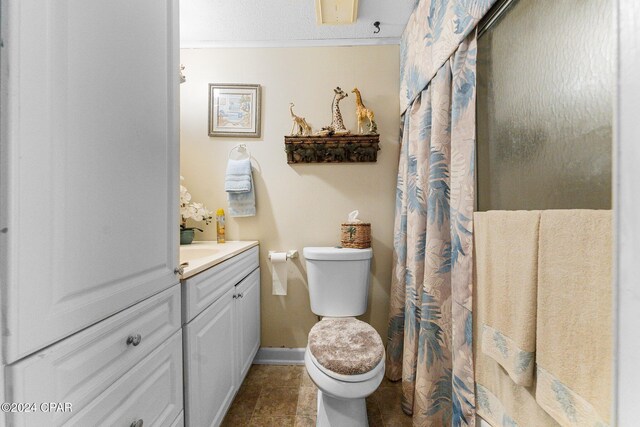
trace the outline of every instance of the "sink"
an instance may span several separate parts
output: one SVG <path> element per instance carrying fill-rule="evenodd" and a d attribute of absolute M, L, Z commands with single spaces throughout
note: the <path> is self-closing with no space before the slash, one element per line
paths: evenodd
<path fill-rule="evenodd" d="M 187 262 L 197 259 L 204 258 L 215 255 L 219 250 L 218 248 L 208 248 L 194 247 L 180 246 L 180 263 Z"/>
<path fill-rule="evenodd" d="M 223 244 L 218 244 L 214 241 L 195 241 L 189 245 L 180 245 L 179 250 L 179 256 L 180 264 L 188 263 L 188 265 L 181 265 L 184 269 L 180 279 L 186 279 L 196 274 L 214 266 L 254 246 L 258 245 L 258 241 L 228 241 Z"/>

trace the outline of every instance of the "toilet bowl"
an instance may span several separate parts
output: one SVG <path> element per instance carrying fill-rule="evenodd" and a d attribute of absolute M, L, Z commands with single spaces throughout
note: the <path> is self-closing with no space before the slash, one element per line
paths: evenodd
<path fill-rule="evenodd" d="M 305 353 L 305 368 L 318 389 L 317 427 L 368 427 L 365 398 L 375 391 L 383 379 L 385 367 L 385 351 L 380 337 L 373 327 L 355 318 L 366 311 L 372 250 L 323 247 L 303 248 L 303 254 L 306 260 L 311 309 L 316 314 L 323 317 L 309 332 L 308 343 Z"/>
<path fill-rule="evenodd" d="M 309 335 L 309 343 L 305 352 L 305 367 L 310 377 L 318 388 L 317 425 L 321 427 L 352 426 L 368 426 L 365 398 L 373 393 L 379 386 L 383 378 L 385 365 L 382 341 L 376 331 L 369 325 L 354 318 L 325 318 L 313 327 Z"/>

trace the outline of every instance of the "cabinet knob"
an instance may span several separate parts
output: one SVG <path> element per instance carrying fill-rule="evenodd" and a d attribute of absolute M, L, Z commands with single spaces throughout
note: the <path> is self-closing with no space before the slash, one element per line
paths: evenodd
<path fill-rule="evenodd" d="M 233 299 L 237 299 L 239 297 L 238 294 L 233 294 Z"/>
<path fill-rule="evenodd" d="M 141 419 L 137 420 L 132 423 L 131 423 L 130 427 L 143 427 L 143 421 L 144 420 Z"/>
<path fill-rule="evenodd" d="M 130 335 L 127 339 L 126 344 L 129 345 L 138 346 L 140 343 L 142 338 L 140 334 L 135 334 L 137 335 Z M 142 420 L 137 420 L 140 422 L 142 422 Z M 140 426 L 142 425 L 141 423 Z"/>
<path fill-rule="evenodd" d="M 238 298 L 243 298 L 243 293 L 239 294 L 238 293 Z"/>
<path fill-rule="evenodd" d="M 184 272 L 184 268 L 181 264 L 181 266 L 175 268 L 174 270 L 174 274 L 178 275 L 182 275 Z"/>

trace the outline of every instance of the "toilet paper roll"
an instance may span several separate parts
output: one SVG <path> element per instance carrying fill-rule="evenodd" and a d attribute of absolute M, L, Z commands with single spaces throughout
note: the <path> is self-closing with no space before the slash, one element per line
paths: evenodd
<path fill-rule="evenodd" d="M 287 254 L 284 252 L 272 252 L 270 256 L 272 267 L 272 295 L 287 295 L 287 287 L 288 265 Z"/>

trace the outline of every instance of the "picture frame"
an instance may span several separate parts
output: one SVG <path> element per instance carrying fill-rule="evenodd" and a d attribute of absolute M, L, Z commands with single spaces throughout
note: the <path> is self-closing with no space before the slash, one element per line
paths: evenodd
<path fill-rule="evenodd" d="M 257 84 L 225 84 L 209 83 L 209 137 L 226 137 L 259 138 L 261 134 L 261 86 Z"/>

